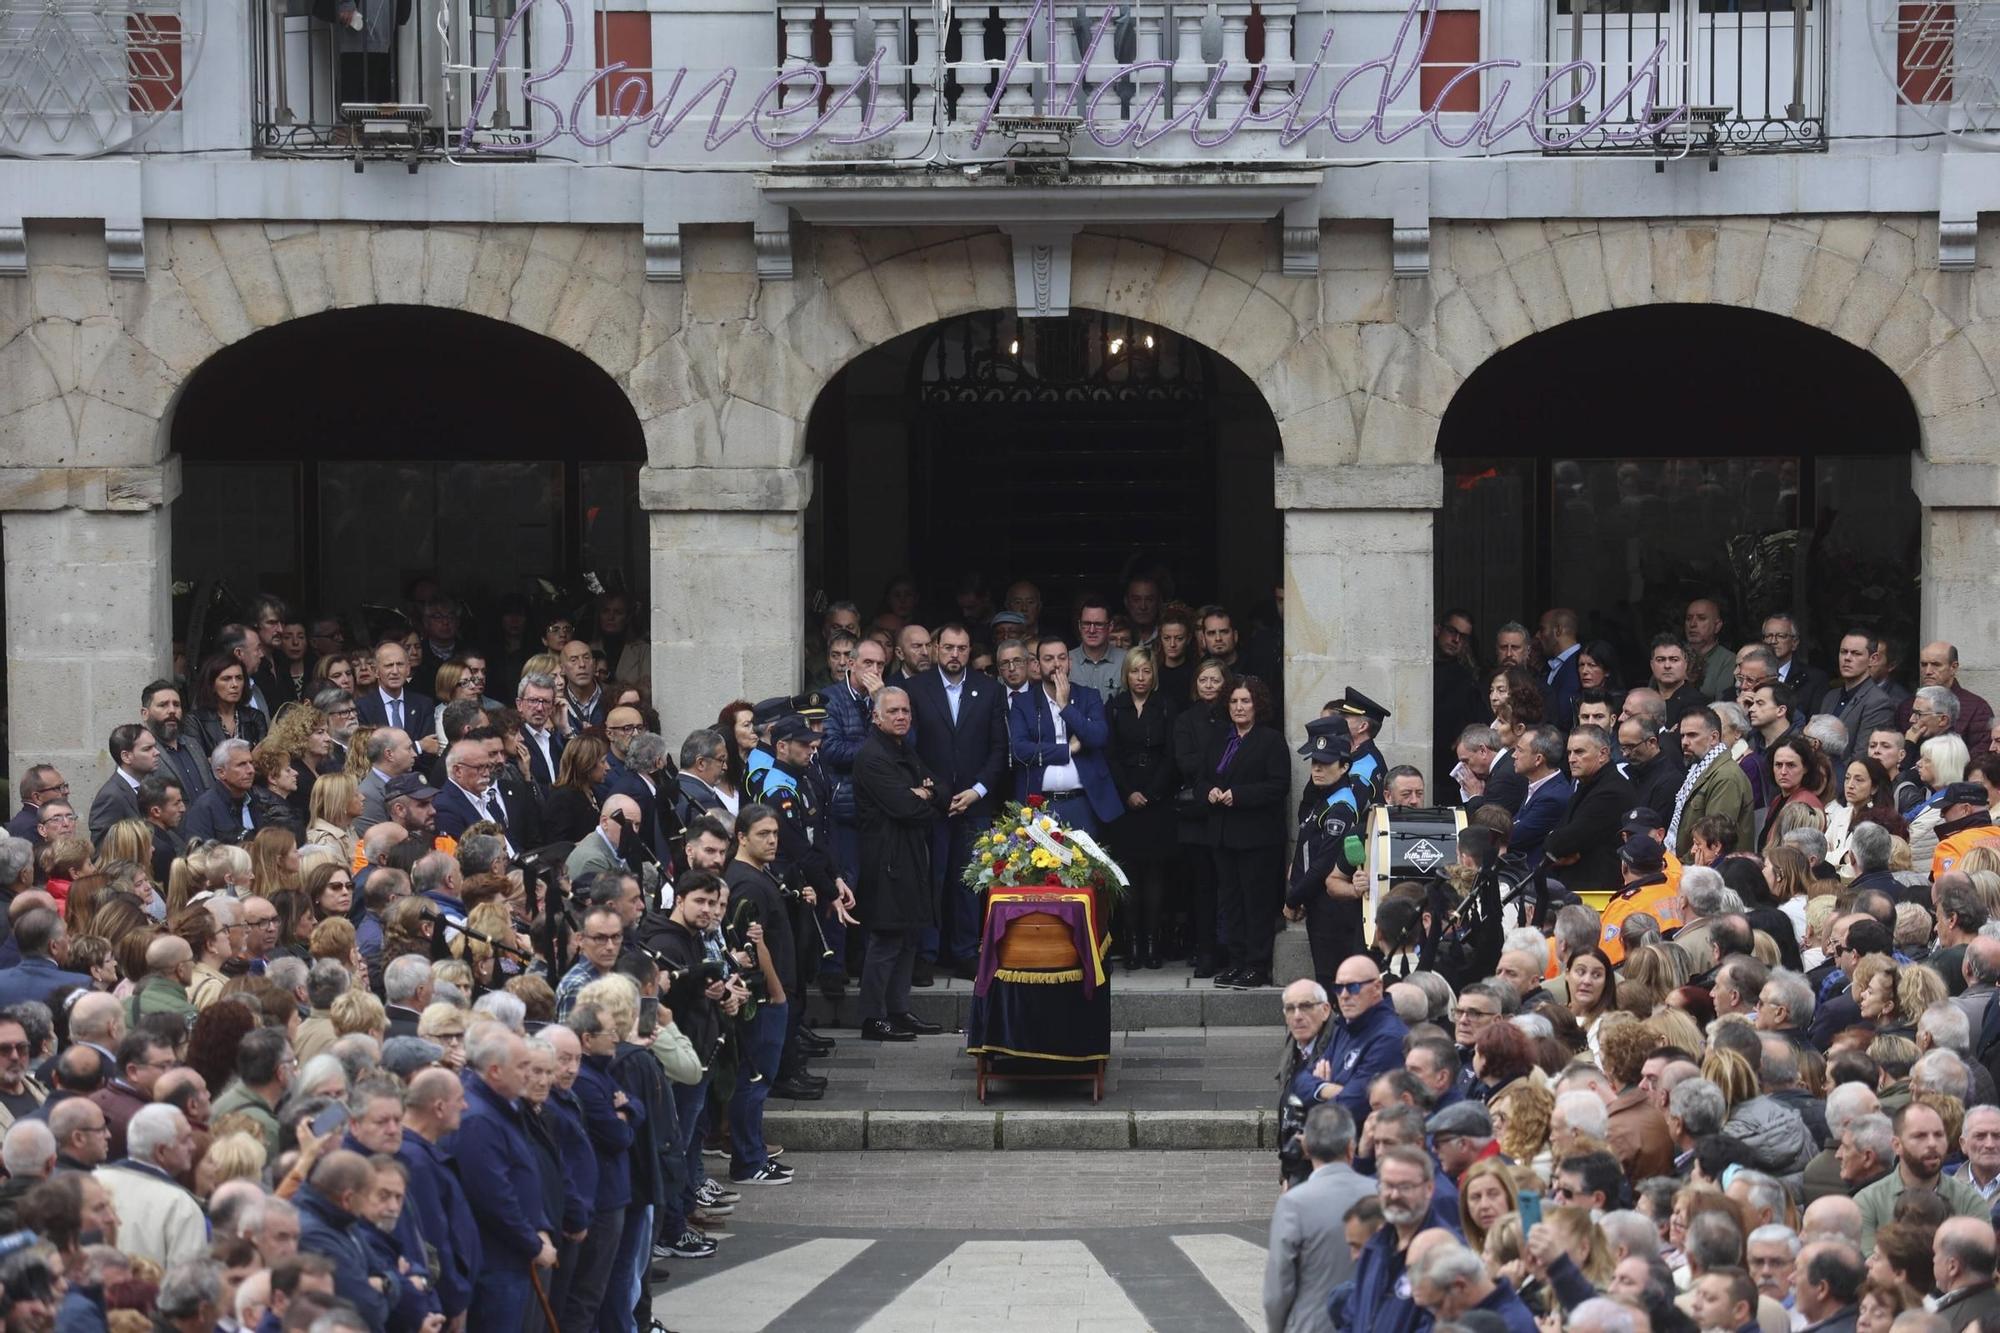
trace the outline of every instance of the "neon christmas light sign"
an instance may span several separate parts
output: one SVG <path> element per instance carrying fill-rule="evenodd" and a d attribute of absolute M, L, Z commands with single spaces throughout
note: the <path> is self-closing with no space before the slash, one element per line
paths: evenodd
<path fill-rule="evenodd" d="M 1546 149 L 1593 138 L 1607 147 L 1645 143 L 1688 117 L 1688 106 L 1659 109 L 1657 101 L 1666 40 L 1633 65 L 1632 79 L 1584 120 L 1547 131 L 1543 125 L 1588 104 L 1601 79 L 1598 67 L 1580 59 L 1555 66 L 1539 81 L 1522 111 L 1502 120 L 1514 80 L 1503 77 L 1462 128 L 1446 128 L 1438 111 L 1467 80 L 1524 69 L 1524 62 L 1503 57 L 1457 67 L 1423 112 L 1392 128 L 1391 111 L 1418 76 L 1436 27 L 1437 0 L 1411 0 L 1389 50 L 1335 73 L 1326 67 L 1334 31 L 1324 34 L 1312 61 L 1296 66 L 1290 95 L 1264 97 L 1268 66 L 1218 62 L 1191 106 L 1167 116 L 1161 110 L 1174 62 L 1154 59 L 1117 66 L 1088 88 L 1085 78 L 1121 13 L 1117 3 L 1103 8 L 1065 92 L 1054 58 L 1039 65 L 1031 58 L 1030 35 L 1040 26 L 1053 53 L 1058 18 L 1051 0 L 1037 0 L 971 127 L 969 145 L 976 151 L 1003 115 L 1002 97 L 1040 67 L 1046 78 L 1048 115 L 1081 117 L 1083 131 L 1102 148 L 1145 147 L 1181 131 L 1197 148 L 1221 149 L 1247 128 L 1275 128 L 1282 147 L 1322 128 L 1343 145 L 1371 137 L 1386 148 L 1420 132 L 1446 148 L 1490 147 L 1519 132 Z M 883 52 L 879 49 L 851 84 L 832 90 L 821 67 L 807 64 L 782 69 L 761 86 L 745 112 L 726 123 L 730 99 L 742 78 L 737 67 L 725 67 L 683 97 L 692 70 L 637 71 L 621 60 L 591 71 L 565 109 L 541 90 L 569 71 L 576 48 L 576 22 L 569 0 L 524 0 L 512 17 L 470 103 L 464 142 L 476 152 L 531 153 L 565 136 L 587 147 L 602 147 L 643 128 L 648 144 L 657 148 L 709 103 L 703 148 L 712 154 L 746 131 L 764 149 L 778 151 L 814 140 L 860 147 L 913 123 L 894 96 L 879 97 Z M 555 10 L 563 37 L 555 63 L 525 72 L 521 94 L 547 126 L 535 136 L 507 143 L 479 140 L 479 123 L 515 34 L 532 12 Z M 1248 79 L 1247 95 L 1227 121 L 1205 119 L 1222 88 Z M 593 129 L 583 107 L 602 92 L 609 114 Z M 1141 88 L 1128 117 L 1117 117 L 1121 93 Z M 1632 113 L 1618 128 L 1610 123 L 1622 108 Z M 960 109 L 976 95 L 967 89 Z"/>

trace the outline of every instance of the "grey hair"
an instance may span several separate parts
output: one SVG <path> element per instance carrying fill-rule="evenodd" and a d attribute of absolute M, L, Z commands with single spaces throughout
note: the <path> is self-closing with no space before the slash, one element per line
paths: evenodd
<path fill-rule="evenodd" d="M 523 697 L 528 687 L 548 690 L 554 693 L 558 691 L 558 684 L 555 676 L 545 673 L 536 672 L 523 674 L 517 685 L 516 697 L 517 701 Z"/>
<path fill-rule="evenodd" d="M 1881 825 L 1868 821 L 1854 826 L 1850 832 L 1846 846 L 1849 854 L 1862 873 L 1887 869 L 1891 858 L 1893 836 Z"/>
<path fill-rule="evenodd" d="M 1511 1016 L 1519 1012 L 1520 998 L 1512 985 L 1496 977 L 1486 981 L 1472 983 L 1462 989 L 1461 996 L 1483 996 L 1493 1000 L 1503 1015 Z"/>
<path fill-rule="evenodd" d="M 1919 1020 L 1918 1029 L 1920 1035 L 1929 1034 L 1933 1048 L 1952 1052 L 1962 1057 L 1970 1054 L 1971 1039 L 1969 1017 L 1956 1004 L 1948 1000 L 1928 1006 Z"/>
<path fill-rule="evenodd" d="M 1468 1247 L 1455 1241 L 1436 1244 L 1425 1254 L 1411 1279 L 1440 1289 L 1459 1281 L 1478 1282 L 1486 1276 L 1484 1260 Z"/>
<path fill-rule="evenodd" d="M 388 1003 L 406 1007 L 405 1002 L 415 997 L 430 979 L 430 961 L 422 955 L 411 953 L 392 959 L 384 970 L 383 979 L 384 990 Z"/>
<path fill-rule="evenodd" d="M 219 776 L 227 766 L 233 753 L 239 750 L 247 752 L 254 748 L 246 741 L 239 738 L 230 738 L 222 741 L 211 751 L 210 760 L 212 771 Z"/>
<path fill-rule="evenodd" d="M 152 1164 L 160 1147 L 173 1143 L 187 1126 L 187 1121 L 179 1109 L 165 1103 L 156 1103 L 143 1107 L 134 1114 L 126 1129 L 127 1155 L 133 1159 Z"/>
<path fill-rule="evenodd" d="M 1794 1259 L 1803 1245 L 1800 1238 L 1790 1227 L 1779 1223 L 1770 1223 L 1754 1228 L 1747 1239 L 1747 1244 L 1785 1244 Z"/>
<path fill-rule="evenodd" d="M 302 1065 L 294 1081 L 294 1086 L 302 1090 L 314 1086 L 330 1075 L 338 1074 L 342 1085 L 343 1097 L 350 1082 L 349 1073 L 339 1058 L 328 1051 L 323 1051 L 313 1056 Z"/>
<path fill-rule="evenodd" d="M 309 978 L 309 968 L 305 961 L 292 956 L 285 956 L 271 961 L 267 966 L 265 974 L 266 979 L 286 990 L 295 992 L 299 988 L 307 985 Z"/>
<path fill-rule="evenodd" d="M 1600 915 L 1593 909 L 1578 904 L 1563 907 L 1557 914 L 1554 925 L 1554 938 L 1567 946 L 1573 952 L 1592 947 L 1597 941 L 1601 923 Z"/>
<path fill-rule="evenodd" d="M 1659 1253 L 1660 1239 L 1657 1227 L 1652 1219 L 1632 1209 L 1620 1209 L 1606 1212 L 1599 1220 L 1599 1226 L 1604 1233 L 1607 1241 L 1614 1249 L 1621 1246 L 1630 1254 L 1642 1258 L 1652 1258 Z"/>
<path fill-rule="evenodd" d="M 1552 725 L 1543 724 L 1535 727 L 1528 735 L 1530 746 L 1551 768 L 1558 772 L 1563 771 L 1566 758 L 1564 735 Z M 1588 728 L 1579 728 L 1580 731 L 1588 731 Z"/>
<path fill-rule="evenodd" d="M 41 1176 L 58 1150 L 56 1142 L 47 1124 L 41 1121 L 22 1119 L 11 1126 L 0 1143 L 0 1164 L 4 1164 L 9 1176 L 18 1179 Z"/>
<path fill-rule="evenodd" d="M 1502 952 L 1519 952 L 1537 958 L 1542 969 L 1546 970 L 1549 960 L 1549 948 L 1547 940 L 1537 928 L 1525 926 L 1507 931 L 1503 939 Z"/>
<path fill-rule="evenodd" d="M 1943 1093 L 1957 1098 L 1961 1104 L 1967 1101 L 1971 1079 L 1969 1070 L 1963 1060 L 1950 1049 L 1934 1049 L 1921 1056 L 1912 1067 L 1910 1073 L 1910 1087 L 1912 1094 L 1923 1092 Z"/>
<path fill-rule="evenodd" d="M 1915 699 L 1923 701 L 1947 717 L 1948 726 L 1955 726 L 1960 717 L 1961 707 L 1958 698 L 1949 688 L 1935 685 L 1926 685 L 1919 688 L 1915 693 Z"/>
<path fill-rule="evenodd" d="M 1475 749 L 1498 750 L 1501 744 L 1501 738 L 1497 730 L 1489 725 L 1475 723 L 1463 729 L 1457 738 L 1457 745 Z"/>
<path fill-rule="evenodd" d="M 1730 701 L 1719 701 L 1709 706 L 1719 719 L 1722 731 L 1726 737 L 1731 732 L 1740 737 L 1749 731 L 1749 723 L 1746 715 L 1740 705 Z"/>
<path fill-rule="evenodd" d="M 432 851 L 419 858 L 410 869 L 413 893 L 420 895 L 442 890 L 447 887 L 451 870 L 457 868 L 457 861 L 450 855 L 440 851 Z"/>
<path fill-rule="evenodd" d="M 908 692 L 897 686 L 886 686 L 876 693 L 875 704 L 878 709 L 884 700 L 893 695 L 901 698 L 908 704 L 909 699 Z"/>
<path fill-rule="evenodd" d="M 1593 1297 L 1582 1302 L 1571 1312 L 1566 1328 L 1572 1333 L 1638 1333 L 1638 1324 L 1634 1317 L 1634 1309 L 1607 1297 Z"/>
<path fill-rule="evenodd" d="M 1766 989 L 1775 988 L 1795 1026 L 1804 1026 L 1809 1022 L 1815 1010 L 1815 994 L 1813 988 L 1802 973 L 1781 968 L 1772 970 L 1766 982 Z"/>
<path fill-rule="evenodd" d="M 720 734 L 715 729 L 701 728 L 693 731 L 685 738 L 680 749 L 679 760 L 680 767 L 684 770 L 691 768 L 698 761 L 709 758 L 718 747 L 722 747 L 724 743 Z"/>
<path fill-rule="evenodd" d="M 307 982 L 308 1001 L 313 1009 L 328 1010 L 337 998 L 352 988 L 352 976 L 348 969 L 337 960 L 328 958 L 315 961 L 310 971 Z"/>
<path fill-rule="evenodd" d="M 406 1097 L 403 1085 L 392 1077 L 368 1076 L 356 1081 L 349 1091 L 345 1102 L 351 1116 L 361 1117 L 366 1114 L 370 1103 L 379 1100 L 393 1100 L 400 1108 L 405 1105 Z"/>
<path fill-rule="evenodd" d="M 505 1062 L 512 1050 L 511 1043 L 518 1036 L 502 1024 L 490 1021 L 472 1024 L 466 1035 L 467 1064 L 474 1072 L 482 1074 L 490 1065 Z"/>
<path fill-rule="evenodd" d="M 1853 1121 L 1863 1116 L 1875 1114 L 1880 1104 L 1873 1089 L 1862 1083 L 1844 1083 L 1836 1086 L 1829 1093 L 1824 1104 L 1830 1135 L 1836 1142 Z"/>
<path fill-rule="evenodd" d="M 1703 917 L 1715 916 L 1725 910 L 1723 895 L 1726 889 L 1720 874 L 1711 867 L 1690 865 L 1684 869 L 1681 880 L 1682 895 L 1689 909 L 1697 915 Z"/>
<path fill-rule="evenodd" d="M 461 838 L 456 853 L 456 859 L 462 875 L 468 876 L 488 872 L 496 860 L 506 853 L 506 843 L 499 837 L 488 833 Z"/>
<path fill-rule="evenodd" d="M 1315 981 L 1309 981 L 1311 995 L 1313 1003 L 1323 1005 L 1330 1003 L 1329 996 L 1323 985 Z"/>
<path fill-rule="evenodd" d="M 1827 837 L 1822 830 L 1810 828 L 1792 829 L 1783 835 L 1783 844 L 1804 852 L 1815 863 L 1824 861 L 1829 848 Z"/>
<path fill-rule="evenodd" d="M 1303 1131 L 1303 1146 L 1308 1156 L 1316 1161 L 1331 1162 L 1343 1159 L 1354 1142 L 1355 1128 L 1352 1116 L 1345 1108 L 1330 1102 L 1322 1102 L 1308 1111 Z"/>
<path fill-rule="evenodd" d="M 1595 1139 L 1603 1139 L 1608 1131 L 1608 1111 L 1603 1101 L 1594 1093 L 1586 1091 L 1563 1093 L 1555 1099 L 1554 1110 L 1560 1112 L 1571 1130 Z"/>
<path fill-rule="evenodd" d="M 34 861 L 34 849 L 31 841 L 10 836 L 0 837 L 0 885 L 11 885 L 19 880 L 23 872 Z"/>
<path fill-rule="evenodd" d="M 323 713 L 332 713 L 355 704 L 356 700 L 350 692 L 337 686 L 327 686 L 316 692 L 310 701 L 313 708 Z"/>
<path fill-rule="evenodd" d="M 1544 1015 L 1537 1013 L 1515 1014 L 1508 1020 L 1531 1039 L 1553 1038 L 1554 1032 L 1550 1020 Z"/>
<path fill-rule="evenodd" d="M 473 1016 L 490 1018 L 517 1034 L 523 1034 L 526 1016 L 526 1005 L 520 998 L 505 991 L 489 991 L 477 999 L 472 1006 Z"/>
<path fill-rule="evenodd" d="M 1685 1133 L 1693 1139 L 1720 1131 L 1728 1113 L 1727 1103 L 1719 1087 L 1707 1078 L 1696 1077 L 1684 1080 L 1675 1087 L 1669 1097 L 1669 1112 L 1681 1120 Z"/>
<path fill-rule="evenodd" d="M 1742 1230 L 1730 1214 L 1717 1211 L 1703 1211 L 1689 1221 L 1683 1248 L 1691 1263 L 1704 1272 L 1713 1268 L 1733 1265 L 1742 1258 L 1744 1241 Z"/>
<path fill-rule="evenodd" d="M 408 739 L 407 734 L 396 728 L 384 727 L 372 731 L 366 745 L 366 757 L 371 765 L 378 767 L 397 737 Z"/>
<path fill-rule="evenodd" d="M 1872 1151 L 1880 1160 L 1887 1161 L 1893 1152 L 1894 1129 L 1891 1118 L 1878 1112 L 1857 1116 L 1848 1123 L 1845 1134 L 1852 1137 L 1856 1150 Z"/>
<path fill-rule="evenodd" d="M 625 758 L 626 766 L 635 773 L 646 775 L 657 773 L 666 765 L 668 754 L 668 745 L 664 738 L 656 733 L 642 732 L 635 736 L 628 746 Z"/>
<path fill-rule="evenodd" d="M 1848 728 L 1838 718 L 1830 714 L 1816 714 L 1809 719 L 1801 730 L 1804 736 L 1829 754 L 1841 754 L 1846 751 L 1849 741 Z"/>
<path fill-rule="evenodd" d="M 221 1264 L 210 1260 L 192 1260 L 169 1268 L 162 1278 L 155 1299 L 155 1310 L 170 1319 L 190 1317 L 196 1314 L 205 1302 L 220 1312 L 223 1287 L 223 1269 Z"/>
<path fill-rule="evenodd" d="M 1779 1037 L 1774 1039 L 1768 1039 L 1763 1043 L 1759 1071 L 1764 1086 L 1768 1089 L 1786 1088 L 1800 1080 L 1800 1064 L 1796 1050 L 1789 1040 Z"/>
<path fill-rule="evenodd" d="M 1773 1218 L 1783 1218 L 1787 1199 L 1785 1188 L 1778 1180 L 1762 1172 L 1746 1169 L 1736 1173 L 1733 1183 L 1744 1183 L 1749 1189 L 1752 1207 L 1768 1209 Z"/>

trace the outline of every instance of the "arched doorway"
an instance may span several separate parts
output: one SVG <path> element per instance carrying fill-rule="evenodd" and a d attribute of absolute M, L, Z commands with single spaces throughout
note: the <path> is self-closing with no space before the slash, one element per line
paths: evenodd
<path fill-rule="evenodd" d="M 1258 611 L 1280 578 L 1281 531 L 1272 496 L 1278 428 L 1260 392 L 1227 358 L 1169 329 L 1107 312 L 1080 310 L 1067 317 L 1031 319 L 996 310 L 964 315 L 906 334 L 859 357 L 833 378 L 814 406 L 806 438 L 819 476 L 808 518 L 808 596 L 857 601 L 866 617 L 890 578 L 908 572 L 918 579 L 925 607 L 956 617 L 958 584 L 970 573 L 983 578 L 997 603 L 1010 579 L 1035 581 L 1048 609 L 1044 626 L 1068 627 L 1067 609 L 1086 591 L 1117 601 L 1125 579 L 1142 569 L 1156 573 L 1171 596 L 1194 605 L 1217 600 L 1235 609 L 1240 631 L 1265 618 L 1275 632 L 1275 606 Z"/>
<path fill-rule="evenodd" d="M 190 604 L 267 590 L 366 632 L 374 607 L 404 606 L 413 586 L 428 578 L 469 603 L 476 617 L 512 593 L 567 607 L 597 586 L 626 592 L 643 607 L 649 573 L 647 528 L 637 500 L 636 471 L 645 458 L 643 431 L 624 392 L 592 361 L 552 339 L 482 316 L 428 307 L 374 306 L 325 312 L 263 330 L 218 352 L 192 375 L 170 417 L 170 446 L 183 460 L 184 489 L 172 517 L 177 639 L 184 639 Z"/>
<path fill-rule="evenodd" d="M 1541 609 L 1566 605 L 1580 612 L 1586 639 L 1605 638 L 1617 649 L 1627 685 L 1645 677 L 1643 648 L 1655 633 L 1680 630 L 1684 606 L 1698 596 L 1723 604 L 1728 644 L 1754 641 L 1764 616 L 1783 609 L 1795 614 L 1806 658 L 1827 666 L 1845 626 L 1870 626 L 1909 649 L 1918 628 L 1919 510 L 1909 471 L 1920 440 L 1916 410 L 1901 380 L 1874 356 L 1810 325 L 1754 310 L 1712 305 L 1659 305 L 1606 312 L 1555 327 L 1504 350 L 1479 367 L 1450 402 L 1437 439 L 1445 474 L 1434 569 L 1437 612 L 1471 612 L 1482 662 L 1490 659 L 1494 629 L 1516 619 L 1532 628 Z"/>

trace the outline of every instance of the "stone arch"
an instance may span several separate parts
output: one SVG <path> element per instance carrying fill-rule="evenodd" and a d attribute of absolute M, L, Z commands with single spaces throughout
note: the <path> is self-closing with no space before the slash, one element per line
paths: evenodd
<path fill-rule="evenodd" d="M 1361 326 L 1366 385 L 1360 395 L 1355 462 L 1429 462 L 1444 410 L 1463 381 L 1493 355 L 1544 329 L 1593 313 L 1654 304 L 1720 304 L 1761 310 L 1821 329 L 1878 358 L 1903 381 L 1916 405 L 1927 460 L 1972 458 L 2000 423 L 2000 392 L 1993 370 L 2000 356 L 2000 323 L 1978 320 L 1964 281 L 1935 271 L 1935 221 L 1874 217 L 1624 221 L 1553 220 L 1447 224 L 1433 231 L 1434 266 L 1423 302 L 1400 323 Z"/>

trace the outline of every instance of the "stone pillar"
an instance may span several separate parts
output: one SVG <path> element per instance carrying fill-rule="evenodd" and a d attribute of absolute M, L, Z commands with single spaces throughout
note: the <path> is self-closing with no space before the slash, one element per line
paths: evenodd
<path fill-rule="evenodd" d="M 1287 736 L 1295 746 L 1323 703 L 1353 685 L 1391 710 L 1381 744 L 1390 764 L 1411 763 L 1424 770 L 1427 784 L 1434 791 L 1439 777 L 1430 773 L 1432 686 L 1433 519 L 1442 501 L 1442 472 L 1437 464 L 1345 467 L 1278 463 L 1274 497 L 1284 519 L 1284 556 Z"/>
<path fill-rule="evenodd" d="M 137 719 L 141 687 L 168 672 L 171 662 L 170 530 L 167 506 L 180 490 L 177 458 L 159 465 L 119 468 L 0 468 L 0 543 L 4 544 L 9 775 L 16 784 L 29 765 L 48 761 L 60 766 L 81 807 L 111 770 L 104 743 L 113 726 Z"/>
<path fill-rule="evenodd" d="M 756 699 L 799 690 L 803 666 L 804 512 L 811 494 L 811 467 L 792 468 L 644 468 L 640 474 L 640 503 L 650 513 L 652 610 L 650 635 L 654 701 L 673 752 L 689 731 L 713 724 L 718 704 L 736 698 Z"/>
<path fill-rule="evenodd" d="M 2000 662 L 1996 662 L 1991 646 L 2000 642 L 2000 466 L 1990 462 L 1931 462 L 1920 455 L 1912 459 L 1912 486 L 1923 507 L 1920 610 L 1921 642 L 1943 639 L 1959 646 L 1962 662 L 1960 679 L 1968 688 L 1991 700 L 2000 688 Z"/>

